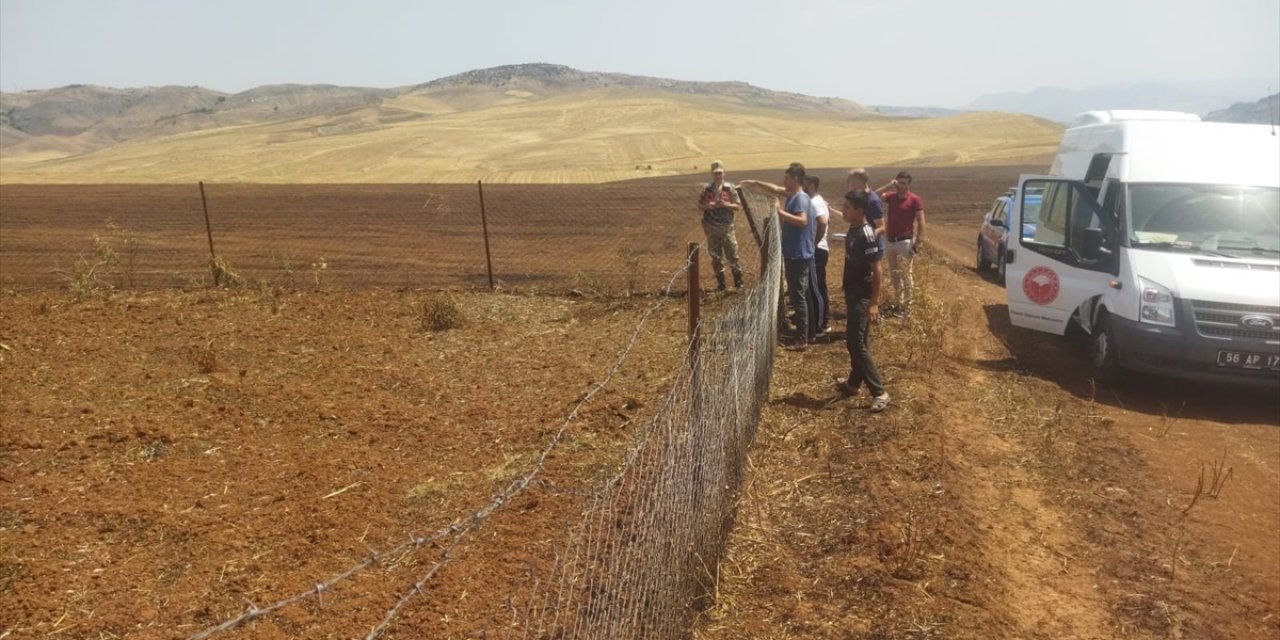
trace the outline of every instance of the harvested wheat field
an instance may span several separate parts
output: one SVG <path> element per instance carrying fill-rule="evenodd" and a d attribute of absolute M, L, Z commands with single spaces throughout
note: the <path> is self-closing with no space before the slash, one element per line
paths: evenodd
<path fill-rule="evenodd" d="M 168 638 L 197 636 L 252 610 L 261 615 L 206 637 L 251 638 L 439 638 L 522 637 L 530 584 L 544 580 L 595 492 L 628 458 L 639 435 L 680 384 L 688 321 L 681 270 L 685 241 L 701 239 L 689 196 L 700 176 L 602 185 L 616 207 L 617 224 L 577 224 L 580 207 L 501 208 L 514 239 L 491 257 L 507 280 L 488 292 L 483 250 L 466 193 L 441 186 L 435 210 L 410 186 L 209 187 L 211 214 L 245 222 L 215 234 L 243 278 L 234 286 L 210 288 L 202 210 L 195 187 L 111 187 L 96 205 L 89 187 L 0 186 L 0 638 Z M 693 578 L 711 595 L 691 611 L 693 638 L 1268 638 L 1280 632 L 1280 408 L 1272 394 L 1144 379 L 1121 391 L 1092 387 L 1080 344 L 1012 328 L 999 286 L 968 264 L 980 214 L 1028 166 L 913 169 L 932 226 L 916 275 L 922 302 L 910 320 L 888 320 L 875 327 L 874 348 L 894 399 L 890 411 L 874 416 L 830 387 L 847 366 L 841 304 L 836 305 L 835 335 L 802 353 L 778 352 L 720 564 Z M 439 236 L 407 222 L 385 235 L 365 212 L 429 211 Z M 568 201 L 583 188 L 515 185 L 508 203 Z M 757 299 L 759 287 L 748 292 L 704 295 L 702 313 L 711 320 Z M 760 257 L 749 229 L 737 226 L 751 286 L 759 282 Z M 606 247 L 585 263 L 557 240 L 561 228 L 577 243 Z M 818 170 L 834 201 L 844 172 Z M 125 240 L 140 242 L 130 281 Z M 523 477 L 534 480 L 499 503 L 494 500 Z M 429 258 L 403 256 L 430 240 Z M 842 261 L 836 248 L 829 273 L 836 281 Z M 466 536 L 437 535 L 467 522 Z"/>

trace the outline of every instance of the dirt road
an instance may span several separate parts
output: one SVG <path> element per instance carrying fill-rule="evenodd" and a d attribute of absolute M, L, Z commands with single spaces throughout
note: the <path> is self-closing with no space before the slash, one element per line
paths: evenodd
<path fill-rule="evenodd" d="M 800 355 L 784 354 L 777 370 L 775 400 L 766 417 L 716 609 L 710 612 L 698 638 L 1269 638 L 1280 637 L 1280 417 L 1276 397 L 1162 380 L 1140 380 L 1118 392 L 1092 386 L 1085 352 L 1077 342 L 1011 327 L 1001 286 L 971 266 L 979 210 L 967 215 L 955 209 L 932 219 L 925 257 L 917 263 L 917 283 L 925 292 L 912 319 L 881 322 L 873 347 L 895 401 L 890 411 L 877 416 L 864 412 L 865 397 L 839 401 L 829 383 L 848 368 L 842 337 Z"/>

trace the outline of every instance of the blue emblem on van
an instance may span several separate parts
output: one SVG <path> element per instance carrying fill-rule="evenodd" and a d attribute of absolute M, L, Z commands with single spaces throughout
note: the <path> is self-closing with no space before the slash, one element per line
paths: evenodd
<path fill-rule="evenodd" d="M 1269 329 L 1273 327 L 1274 323 L 1272 319 L 1266 316 L 1258 315 L 1250 315 L 1240 318 L 1240 324 L 1247 328 L 1256 329 Z"/>

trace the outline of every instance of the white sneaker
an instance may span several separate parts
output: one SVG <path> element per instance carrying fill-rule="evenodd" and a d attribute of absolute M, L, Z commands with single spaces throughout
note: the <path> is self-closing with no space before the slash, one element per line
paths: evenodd
<path fill-rule="evenodd" d="M 888 407 L 890 399 L 889 393 L 885 392 L 878 396 L 873 397 L 868 409 L 871 412 L 876 412 L 876 413 L 884 411 Z"/>

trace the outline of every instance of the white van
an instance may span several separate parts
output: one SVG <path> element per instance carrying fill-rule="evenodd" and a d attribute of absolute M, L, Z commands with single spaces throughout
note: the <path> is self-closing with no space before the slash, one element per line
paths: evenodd
<path fill-rule="evenodd" d="M 1006 258 L 1008 308 L 1013 325 L 1062 335 L 1073 321 L 1090 336 L 1096 380 L 1116 384 L 1126 369 L 1180 377 L 1280 387 L 1280 133 L 1275 126 L 1202 122 L 1194 114 L 1142 111 L 1097 111 L 1080 114 L 1065 133 L 1049 176 L 1021 176 Z"/>

